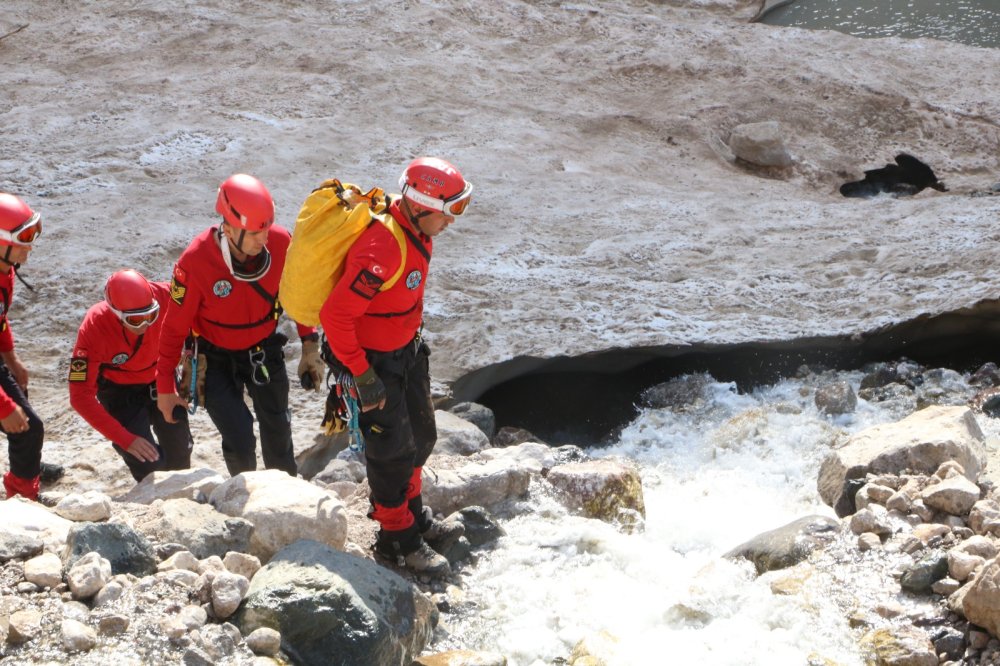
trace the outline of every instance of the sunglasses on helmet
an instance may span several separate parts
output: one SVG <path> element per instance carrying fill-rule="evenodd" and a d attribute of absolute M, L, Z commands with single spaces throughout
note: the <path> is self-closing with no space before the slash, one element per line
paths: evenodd
<path fill-rule="evenodd" d="M 28 220 L 16 228 L 10 231 L 0 229 L 0 240 L 19 245 L 31 245 L 42 232 L 42 227 L 40 215 L 35 212 Z"/>
<path fill-rule="evenodd" d="M 471 200 L 472 184 L 467 182 L 464 189 L 460 193 L 444 199 L 439 199 L 418 191 L 411 186 L 407 187 L 403 195 L 421 206 L 453 216 L 461 216 L 466 210 Z"/>
<path fill-rule="evenodd" d="M 154 300 L 150 305 L 145 308 L 121 311 L 115 308 L 109 303 L 109 307 L 118 317 L 123 324 L 134 328 L 138 328 L 146 324 L 151 324 L 155 322 L 158 317 L 160 309 L 159 303 Z"/>

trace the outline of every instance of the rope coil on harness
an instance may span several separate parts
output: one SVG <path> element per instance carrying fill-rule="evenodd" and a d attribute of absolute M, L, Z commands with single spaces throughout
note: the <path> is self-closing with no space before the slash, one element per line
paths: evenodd
<path fill-rule="evenodd" d="M 197 389 L 198 367 L 199 363 L 198 358 L 198 339 L 195 337 L 192 345 L 190 362 L 191 366 L 189 393 L 189 400 L 188 413 L 194 415 L 198 407 L 198 394 Z"/>

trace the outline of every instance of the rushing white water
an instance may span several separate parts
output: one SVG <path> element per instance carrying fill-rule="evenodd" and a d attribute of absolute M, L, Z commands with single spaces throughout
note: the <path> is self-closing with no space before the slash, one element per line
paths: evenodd
<path fill-rule="evenodd" d="M 835 515 L 818 497 L 816 482 L 819 465 L 832 443 L 866 427 L 903 418 L 915 406 L 911 401 L 859 402 L 855 413 L 834 418 L 822 415 L 813 403 L 816 376 L 802 380 L 792 379 L 742 395 L 732 385 L 708 381 L 702 400 L 683 410 L 647 409 L 625 429 L 616 445 L 590 454 L 628 458 L 641 468 L 647 518 L 644 530 L 629 536 L 602 522 L 573 516 L 535 488 L 523 514 L 503 524 L 508 535 L 467 574 L 464 589 L 474 611 L 450 620 L 451 643 L 504 653 L 512 666 L 563 663 L 580 639 L 609 636 L 613 664 L 802 665 L 824 657 L 842 665 L 863 663 L 836 594 L 778 596 L 746 561 L 733 562 L 720 556 L 751 537 L 809 514 Z M 969 386 L 953 372 L 942 379 L 961 401 Z M 862 373 L 837 373 L 857 390 Z"/>

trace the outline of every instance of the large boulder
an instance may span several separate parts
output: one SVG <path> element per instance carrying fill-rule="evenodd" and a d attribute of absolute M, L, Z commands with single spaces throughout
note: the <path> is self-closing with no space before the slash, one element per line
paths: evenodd
<path fill-rule="evenodd" d="M 251 535 L 254 528 L 253 523 L 244 518 L 230 516 L 215 510 L 211 505 L 198 503 L 188 499 L 171 499 L 154 502 L 149 511 L 135 522 L 135 528 L 157 543 L 169 543 L 182 544 L 199 560 L 215 555 L 223 557 L 229 552 L 247 552 L 250 548 Z"/>
<path fill-rule="evenodd" d="M 27 500 L 20 496 L 0 502 L 0 523 L 2 527 L 0 539 L 0 561 L 13 558 L 37 554 L 46 545 L 50 551 L 58 551 L 64 546 L 70 529 L 74 523 L 55 514 L 39 503 Z"/>
<path fill-rule="evenodd" d="M 300 539 L 309 538 L 343 550 L 347 534 L 347 520 L 345 506 L 335 493 L 277 470 L 266 470 L 242 473 L 228 480 L 213 491 L 209 501 L 219 511 L 227 515 L 245 518 L 254 525 L 249 552 L 266 562 L 280 549 Z"/>
<path fill-rule="evenodd" d="M 551 484 L 562 491 L 562 496 L 571 508 L 578 509 L 589 517 L 620 525 L 626 532 L 631 532 L 645 521 L 645 508 L 641 480 L 636 469 L 615 460 L 604 459 L 570 463 L 553 467 L 545 478 Z"/>
<path fill-rule="evenodd" d="M 151 544 L 145 537 L 126 525 L 118 523 L 79 523 L 70 530 L 63 559 L 67 567 L 72 567 L 79 560 L 93 551 L 109 562 L 112 575 L 131 574 L 141 577 L 157 571 L 157 559 Z"/>
<path fill-rule="evenodd" d="M 311 540 L 300 540 L 280 550 L 254 577 L 235 621 L 245 636 L 261 627 L 268 627 L 281 633 L 283 650 L 295 663 L 307 666 L 382 666 L 386 664 L 409 664 L 430 640 L 438 620 L 438 611 L 431 601 L 405 579 L 367 559 L 356 557 Z"/>
<path fill-rule="evenodd" d="M 469 463 L 455 470 L 440 469 L 436 470 L 426 468 L 423 477 L 422 494 L 425 505 L 432 506 L 436 512 L 446 515 L 475 504 L 493 510 L 514 499 L 520 498 L 527 494 L 532 471 L 531 467 L 514 459 L 506 458 Z"/>
<path fill-rule="evenodd" d="M 868 473 L 883 474 L 921 473 L 931 475 L 946 461 L 955 461 L 960 464 L 967 478 L 974 482 L 985 468 L 986 458 L 983 433 L 969 408 L 962 406 L 932 406 L 917 412 L 898 422 L 874 426 L 853 435 L 847 443 L 827 456 L 819 470 L 818 487 L 821 498 L 842 517 L 854 512 L 854 495 Z"/>
<path fill-rule="evenodd" d="M 827 543 L 838 533 L 840 526 L 838 521 L 824 516 L 814 515 L 801 518 L 781 527 L 760 534 L 726 553 L 725 557 L 731 558 L 742 557 L 753 563 L 758 574 L 790 567 L 806 559 L 813 551 Z"/>
<path fill-rule="evenodd" d="M 960 597 L 961 611 L 969 622 L 984 628 L 993 636 L 1000 636 L 1000 560 L 995 558 L 988 561 L 975 577 L 971 583 L 967 585 Z"/>
<path fill-rule="evenodd" d="M 128 492 L 118 500 L 125 502 L 143 504 L 149 504 L 158 499 L 184 498 L 203 502 L 217 486 L 224 482 L 225 478 L 215 470 L 203 468 L 173 471 L 155 471 L 145 477 Z"/>
<path fill-rule="evenodd" d="M 434 447 L 435 452 L 447 454 L 466 456 L 490 448 L 490 440 L 479 426 L 461 417 L 446 411 L 438 410 L 435 414 L 437 433 L 437 440 Z"/>

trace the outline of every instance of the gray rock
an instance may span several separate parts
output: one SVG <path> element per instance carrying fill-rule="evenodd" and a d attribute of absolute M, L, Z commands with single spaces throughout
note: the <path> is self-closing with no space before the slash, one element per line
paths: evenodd
<path fill-rule="evenodd" d="M 938 551 L 933 551 L 925 555 L 918 561 L 911 566 L 906 568 L 900 580 L 900 584 L 903 589 L 916 593 L 929 593 L 933 584 L 948 575 L 948 559 L 946 553 Z"/>
<path fill-rule="evenodd" d="M 496 420 L 493 411 L 489 408 L 483 405 L 472 402 L 461 402 L 452 406 L 448 411 L 457 416 L 477 426 L 486 436 L 491 441 L 496 433 Z"/>
<path fill-rule="evenodd" d="M 254 528 L 253 523 L 243 517 L 228 516 L 215 510 L 212 506 L 185 499 L 169 499 L 151 508 L 144 518 L 136 523 L 136 528 L 156 542 L 181 544 L 197 558 L 202 559 L 215 555 L 222 557 L 229 551 L 248 552 Z"/>
<path fill-rule="evenodd" d="M 822 546 L 834 537 L 840 529 L 840 525 L 837 521 L 824 516 L 807 516 L 776 529 L 760 534 L 726 553 L 725 557 L 731 558 L 742 557 L 753 563 L 758 574 L 789 567 L 806 559 L 811 552 Z"/>
<path fill-rule="evenodd" d="M 815 392 L 814 403 L 821 412 L 833 416 L 851 413 L 856 409 L 857 399 L 853 389 L 847 381 L 840 381 L 821 387 Z"/>
<path fill-rule="evenodd" d="M 792 159 L 784 142 L 785 136 L 785 131 L 777 121 L 766 121 L 764 122 L 743 124 L 733 128 L 729 140 L 729 147 L 738 158 L 756 165 L 764 166 L 787 167 L 793 163 Z"/>
<path fill-rule="evenodd" d="M 9 532 L 5 530 L 0 530 L 0 563 L 15 559 L 25 559 L 36 556 L 41 553 L 44 547 L 43 541 L 20 532 Z"/>
<path fill-rule="evenodd" d="M 479 546 L 492 542 L 504 535 L 504 530 L 500 525 L 485 508 L 478 506 L 469 506 L 454 513 L 446 520 L 457 520 L 463 524 L 465 531 L 465 537 L 473 547 Z"/>
<path fill-rule="evenodd" d="M 140 577 L 156 572 L 156 557 L 152 547 L 147 539 L 126 525 L 115 523 L 81 523 L 70 529 L 67 540 L 66 550 L 63 560 L 67 567 L 71 567 L 80 558 L 90 552 L 96 552 L 109 561 L 113 574 L 130 573 Z"/>
<path fill-rule="evenodd" d="M 315 541 L 300 540 L 280 550 L 254 578 L 237 616 L 237 623 L 245 636 L 262 627 L 269 627 L 281 633 L 284 650 L 294 662 L 305 666 L 338 664 L 354 666 L 375 666 L 410 663 L 430 640 L 438 620 L 438 611 L 428 598 L 403 578 L 369 560 L 352 556 Z"/>

